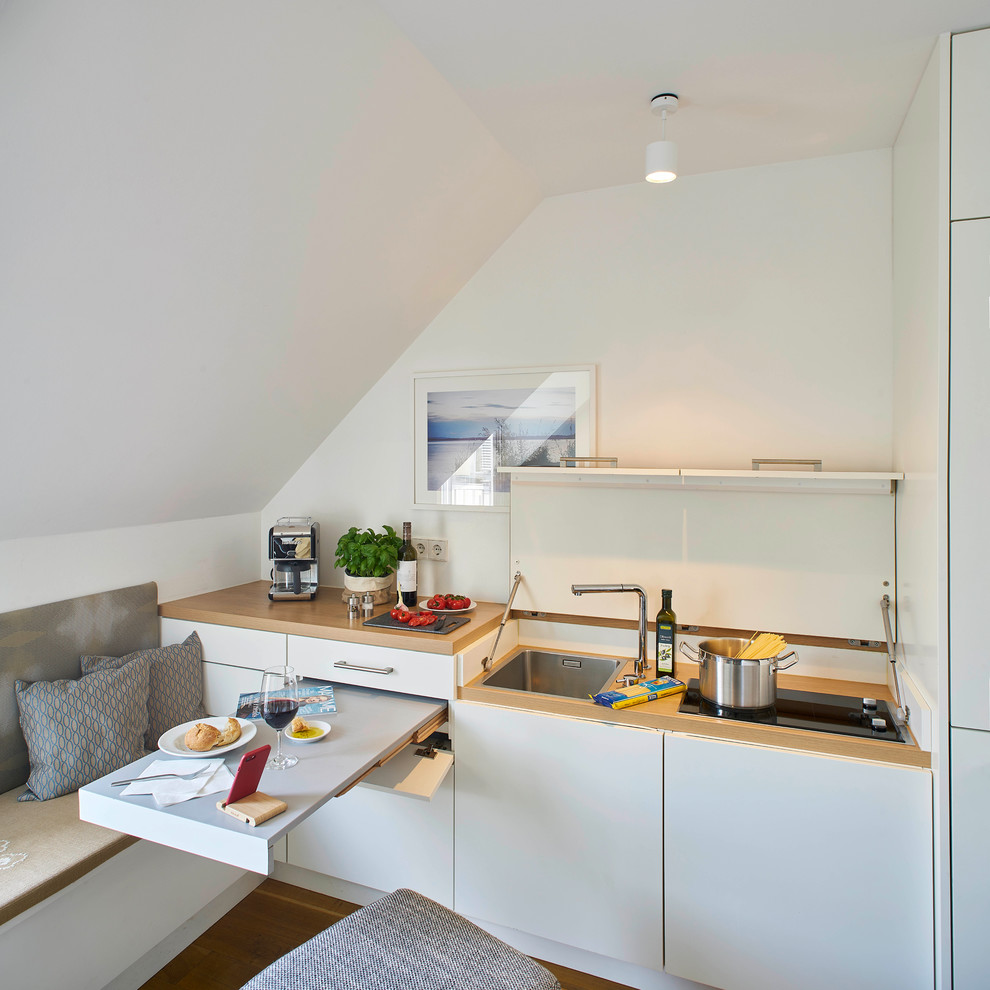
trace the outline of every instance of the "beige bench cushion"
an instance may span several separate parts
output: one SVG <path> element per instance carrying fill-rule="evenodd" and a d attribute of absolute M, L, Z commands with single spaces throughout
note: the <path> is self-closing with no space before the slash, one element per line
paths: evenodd
<path fill-rule="evenodd" d="M 0 925 L 70 884 L 137 839 L 79 820 L 77 792 L 44 802 L 17 802 L 17 796 L 24 788 L 17 788 L 0 795 Z"/>

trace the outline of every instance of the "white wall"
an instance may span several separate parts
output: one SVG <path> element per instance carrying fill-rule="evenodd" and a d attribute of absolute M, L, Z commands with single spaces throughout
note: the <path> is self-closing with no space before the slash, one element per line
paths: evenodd
<path fill-rule="evenodd" d="M 43 529 L 31 538 L 0 541 L 0 612 L 151 581 L 158 582 L 160 602 L 257 579 L 257 547 L 259 515 L 253 514 L 50 536 Z"/>
<path fill-rule="evenodd" d="M 749 467 L 751 457 L 821 457 L 829 470 L 887 469 L 891 461 L 890 152 L 880 151 L 688 177 L 660 188 L 643 183 L 545 199 L 355 407 L 261 513 L 262 536 L 279 515 L 309 514 L 322 523 L 322 581 L 330 584 L 333 546 L 346 527 L 413 522 L 414 533 L 449 539 L 450 563 L 424 565 L 423 590 L 456 591 L 503 602 L 509 586 L 507 515 L 413 506 L 412 376 L 413 372 L 595 363 L 599 373 L 599 453 L 617 456 L 622 466 Z"/>

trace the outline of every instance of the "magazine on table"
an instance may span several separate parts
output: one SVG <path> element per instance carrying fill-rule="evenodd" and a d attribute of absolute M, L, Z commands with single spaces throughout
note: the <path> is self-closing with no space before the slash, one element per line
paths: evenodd
<path fill-rule="evenodd" d="M 307 679 L 302 679 L 299 684 L 297 695 L 300 702 L 298 714 L 302 716 L 336 712 L 333 684 Z M 262 720 L 260 691 L 240 694 L 235 715 L 240 718 L 251 720 Z"/>

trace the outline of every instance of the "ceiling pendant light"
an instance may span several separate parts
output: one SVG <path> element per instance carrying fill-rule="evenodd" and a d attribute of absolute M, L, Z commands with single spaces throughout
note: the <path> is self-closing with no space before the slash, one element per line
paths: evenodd
<path fill-rule="evenodd" d="M 645 177 L 647 181 L 655 183 L 670 182 L 677 178 L 677 147 L 675 142 L 666 140 L 665 130 L 667 115 L 676 112 L 678 105 L 678 97 L 670 92 L 655 96 L 651 101 L 651 111 L 661 116 L 662 126 L 662 139 L 648 145 L 646 151 L 646 160 Z"/>

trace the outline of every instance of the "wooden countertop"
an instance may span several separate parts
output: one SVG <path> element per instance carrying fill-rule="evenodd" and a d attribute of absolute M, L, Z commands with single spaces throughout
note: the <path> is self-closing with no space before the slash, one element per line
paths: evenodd
<path fill-rule="evenodd" d="M 498 627 L 505 604 L 478 602 L 475 609 L 466 614 L 471 621 L 447 634 L 420 633 L 410 630 L 394 630 L 363 626 L 363 618 L 351 619 L 341 598 L 342 588 L 322 587 L 313 601 L 273 601 L 268 600 L 269 582 L 263 580 L 164 603 L 159 606 L 159 615 L 163 617 L 358 643 L 455 656 L 480 636 Z M 379 605 L 374 608 L 374 617 L 390 610 L 390 605 Z"/>
<path fill-rule="evenodd" d="M 314 601 L 269 601 L 269 582 L 258 581 L 161 604 L 158 613 L 163 617 L 418 651 L 451 656 L 464 651 L 473 641 L 497 628 L 505 605 L 480 601 L 469 615 L 471 621 L 446 636 L 362 626 L 362 619 L 349 619 L 339 588 L 323 587 Z M 931 756 L 913 743 L 905 744 L 678 713 L 679 695 L 619 710 L 602 707 L 589 700 L 563 698 L 483 687 L 480 675 L 458 691 L 458 699 L 542 713 L 693 734 L 726 740 L 922 768 L 931 767 Z M 781 674 L 778 681 L 780 687 L 893 700 L 885 685 Z M 697 664 L 677 661 L 676 676 L 686 682 L 697 675 Z M 387 611 L 389 605 L 375 607 L 374 616 Z M 632 660 L 621 671 L 631 672 Z"/>
<path fill-rule="evenodd" d="M 458 691 L 459 699 L 515 709 L 679 732 L 730 741 L 853 758 L 926 769 L 931 767 L 931 755 L 912 742 L 904 744 L 814 731 L 762 725 L 678 712 L 682 695 L 676 695 L 615 711 L 589 700 L 547 696 L 481 686 L 482 674 Z M 860 682 L 780 674 L 777 686 L 802 690 L 893 700 L 885 686 Z M 674 675 L 686 683 L 698 674 L 697 664 L 677 661 Z M 632 673 L 631 659 L 619 673 Z"/>

